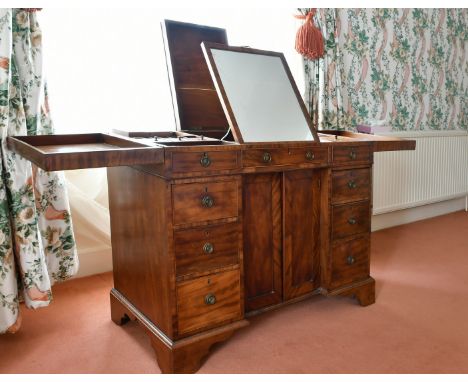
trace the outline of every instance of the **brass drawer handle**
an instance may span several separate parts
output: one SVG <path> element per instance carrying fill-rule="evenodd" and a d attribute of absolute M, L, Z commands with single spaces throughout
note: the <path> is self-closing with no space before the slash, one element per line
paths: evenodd
<path fill-rule="evenodd" d="M 305 155 L 306 159 L 309 160 L 313 160 L 315 157 L 314 153 L 310 151 L 307 151 Z"/>
<path fill-rule="evenodd" d="M 355 263 L 355 258 L 351 255 L 347 256 L 347 257 L 346 261 L 348 265 L 351 265 Z"/>
<path fill-rule="evenodd" d="M 263 162 L 266 163 L 270 163 L 272 159 L 272 157 L 270 153 L 269 152 L 265 152 L 263 155 Z"/>
<path fill-rule="evenodd" d="M 353 160 L 356 159 L 357 155 L 357 153 L 353 150 L 351 150 L 349 154 L 349 158 Z"/>
<path fill-rule="evenodd" d="M 213 253 L 214 249 L 214 247 L 212 243 L 211 243 L 208 242 L 203 245 L 203 251 L 207 254 L 209 254 Z"/>
<path fill-rule="evenodd" d="M 211 208 L 214 204 L 214 199 L 209 195 L 204 195 L 201 201 L 202 206 L 206 208 Z"/>
<path fill-rule="evenodd" d="M 355 225 L 357 222 L 355 218 L 350 218 L 349 220 L 348 218 L 348 223 L 351 225 Z"/>
<path fill-rule="evenodd" d="M 216 296 L 214 294 L 210 293 L 211 294 L 206 295 L 204 299 L 206 305 L 214 305 L 216 302 Z"/>
<path fill-rule="evenodd" d="M 203 154 L 200 160 L 200 163 L 202 167 L 209 167 L 211 163 L 211 159 L 209 157 L 207 153 L 203 153 Z"/>
<path fill-rule="evenodd" d="M 352 180 L 348 182 L 348 187 L 349 189 L 353 189 L 357 188 L 357 185 L 355 181 L 353 180 Z"/>

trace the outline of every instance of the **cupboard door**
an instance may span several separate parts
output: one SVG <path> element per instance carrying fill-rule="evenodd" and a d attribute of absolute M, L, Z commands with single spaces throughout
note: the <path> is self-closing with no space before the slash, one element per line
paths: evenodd
<path fill-rule="evenodd" d="M 243 176 L 243 222 L 244 260 L 245 304 L 246 313 L 272 305 L 282 302 L 281 246 L 282 218 L 281 208 L 282 204 L 281 173 L 269 173 L 271 174 L 247 175 Z"/>
<path fill-rule="evenodd" d="M 285 300 L 293 298 L 309 293 L 320 286 L 320 276 L 319 272 L 320 264 L 320 170 L 301 170 L 284 173 L 284 253 L 283 286 Z"/>

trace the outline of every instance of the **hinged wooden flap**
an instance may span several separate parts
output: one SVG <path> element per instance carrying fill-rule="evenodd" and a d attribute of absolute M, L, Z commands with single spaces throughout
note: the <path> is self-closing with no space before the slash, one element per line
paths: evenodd
<path fill-rule="evenodd" d="M 227 44 L 227 37 L 224 29 L 166 20 L 162 24 L 167 66 L 176 123 L 176 129 L 215 138 L 220 138 L 225 135 L 229 126 L 218 97 L 205 60 L 200 45 L 201 41 L 209 41 Z"/>
<path fill-rule="evenodd" d="M 125 166 L 164 163 L 164 149 L 160 147 L 152 147 L 133 140 L 108 134 L 95 133 L 91 134 L 48 135 L 36 136 L 25 136 L 7 137 L 7 147 L 46 171 L 67 170 L 102 167 Z"/>

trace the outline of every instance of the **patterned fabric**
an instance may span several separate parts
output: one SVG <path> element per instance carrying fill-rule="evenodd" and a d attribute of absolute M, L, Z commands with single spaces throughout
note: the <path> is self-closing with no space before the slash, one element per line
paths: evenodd
<path fill-rule="evenodd" d="M 0 9 L 0 127 L 1 137 L 0 218 L 0 333 L 17 331 L 21 323 L 19 312 L 19 302 L 22 298 L 28 308 L 46 307 L 52 299 L 51 286 L 55 281 L 62 281 L 74 275 L 78 269 L 78 262 L 67 197 L 62 174 L 44 172 L 7 149 L 6 137 L 14 135 L 36 135 L 51 134 L 53 131 L 47 99 L 47 88 L 42 75 L 42 48 L 41 33 L 36 18 L 36 14 L 17 9 Z"/>
<path fill-rule="evenodd" d="M 384 120 L 394 131 L 407 130 L 468 130 L 468 69 L 467 65 L 468 11 L 464 9 L 323 9 L 316 15 L 326 42 L 326 57 L 318 63 L 305 61 L 306 92 L 305 97 L 311 113 L 318 109 L 320 128 L 353 129 L 358 124 Z"/>

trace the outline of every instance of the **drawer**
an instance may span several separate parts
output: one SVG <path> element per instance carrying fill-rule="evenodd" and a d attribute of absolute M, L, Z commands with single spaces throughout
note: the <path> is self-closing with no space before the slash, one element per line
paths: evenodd
<path fill-rule="evenodd" d="M 176 275 L 181 276 L 214 269 L 230 265 L 237 264 L 239 261 L 240 238 L 239 231 L 240 224 L 236 223 L 225 224 L 200 228 L 181 230 L 174 232 L 174 243 L 176 262 Z"/>
<path fill-rule="evenodd" d="M 198 278 L 199 279 L 179 283 L 177 287 L 178 332 L 180 335 L 215 326 L 228 321 L 236 320 L 241 318 L 240 274 L 238 270 L 234 270 Z"/>
<path fill-rule="evenodd" d="M 365 279 L 369 276 L 370 244 L 369 234 L 357 237 L 349 240 L 332 245 L 331 269 L 330 288 L 334 288 Z"/>
<path fill-rule="evenodd" d="M 363 201 L 363 202 L 333 206 L 332 209 L 332 238 L 333 240 L 361 233 L 369 232 L 370 228 L 370 201 Z"/>
<path fill-rule="evenodd" d="M 172 171 L 177 172 L 193 172 L 212 171 L 231 170 L 240 168 L 239 153 L 238 151 L 208 151 L 204 152 L 172 152 Z"/>
<path fill-rule="evenodd" d="M 207 221 L 238 216 L 239 202 L 239 181 L 237 177 L 232 180 L 203 182 L 180 184 L 176 184 L 172 186 L 173 209 L 173 220 L 175 225 Z"/>
<path fill-rule="evenodd" d="M 254 149 L 250 149 L 243 151 L 243 167 L 270 166 L 275 166 L 301 164 L 327 164 L 328 160 L 328 149 L 321 147 L 301 147 L 299 148 L 276 148 Z"/>
<path fill-rule="evenodd" d="M 333 164 L 345 164 L 347 163 L 352 164 L 356 162 L 371 162 L 371 147 L 368 145 L 362 145 L 360 146 L 353 146 L 333 147 L 333 154 L 332 158 Z"/>
<path fill-rule="evenodd" d="M 356 201 L 370 198 L 371 183 L 371 171 L 370 168 L 358 169 L 338 171 L 332 171 L 332 203 L 339 203 Z"/>

